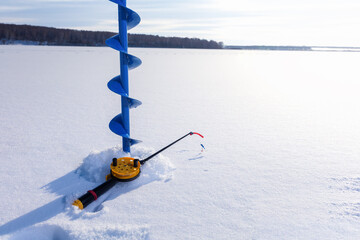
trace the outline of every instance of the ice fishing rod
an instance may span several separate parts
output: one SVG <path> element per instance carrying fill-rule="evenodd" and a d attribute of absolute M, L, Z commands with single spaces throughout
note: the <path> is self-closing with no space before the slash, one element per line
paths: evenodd
<path fill-rule="evenodd" d="M 205 138 L 202 135 L 196 132 L 189 132 L 189 133 L 178 139 L 146 158 L 142 160 L 137 159 L 129 157 L 117 158 L 113 158 L 110 167 L 110 173 L 106 177 L 106 182 L 105 182 L 92 190 L 90 190 L 75 201 L 72 205 L 76 206 L 80 209 L 84 209 L 86 207 L 91 203 L 95 201 L 102 195 L 114 186 L 119 182 L 127 182 L 132 181 L 139 177 L 141 170 L 141 165 L 143 165 L 152 158 L 168 148 L 186 137 L 190 135 L 198 135 L 203 138 Z"/>

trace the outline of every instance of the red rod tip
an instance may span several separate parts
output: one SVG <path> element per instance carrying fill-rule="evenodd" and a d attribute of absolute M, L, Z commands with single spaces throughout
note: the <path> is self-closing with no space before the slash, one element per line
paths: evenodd
<path fill-rule="evenodd" d="M 191 132 L 193 133 L 190 135 L 194 134 L 198 135 L 203 138 L 205 137 L 199 133 L 195 132 Z"/>

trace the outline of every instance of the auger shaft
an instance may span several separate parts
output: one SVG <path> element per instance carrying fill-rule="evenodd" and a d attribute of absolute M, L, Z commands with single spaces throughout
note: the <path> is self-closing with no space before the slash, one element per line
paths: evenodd
<path fill-rule="evenodd" d="M 127 54 L 128 48 L 127 26 L 126 13 L 124 8 L 119 5 L 118 8 L 119 33 L 119 39 L 122 44 L 124 52 L 120 52 L 120 74 L 122 81 L 122 86 L 124 89 L 126 95 L 129 96 L 128 72 L 128 66 L 125 51 Z M 128 101 L 126 96 L 121 96 L 121 109 L 124 127 L 125 130 L 130 137 L 130 115 L 129 110 Z M 123 152 L 130 152 L 130 142 L 128 138 L 123 138 Z M 126 7 L 126 0 L 124 0 L 124 4 Z"/>

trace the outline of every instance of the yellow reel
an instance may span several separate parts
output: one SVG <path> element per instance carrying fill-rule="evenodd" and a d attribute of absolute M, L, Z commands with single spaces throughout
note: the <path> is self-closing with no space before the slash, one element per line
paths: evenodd
<path fill-rule="evenodd" d="M 128 157 L 125 157 L 121 158 L 117 158 L 119 159 L 114 158 L 112 163 L 110 166 L 111 170 L 111 174 L 110 174 L 106 176 L 106 180 L 108 180 L 113 177 L 120 181 L 124 182 L 131 181 L 135 179 L 139 176 L 141 171 L 140 170 L 141 165 L 139 160 L 134 158 Z"/>

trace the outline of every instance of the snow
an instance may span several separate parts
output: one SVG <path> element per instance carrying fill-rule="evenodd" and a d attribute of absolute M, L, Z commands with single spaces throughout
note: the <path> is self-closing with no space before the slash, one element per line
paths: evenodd
<path fill-rule="evenodd" d="M 133 182 L 118 184 L 82 212 L 71 205 L 74 199 L 103 182 L 112 158 L 126 156 L 121 150 L 121 139 L 108 129 L 108 123 L 120 110 L 120 97 L 108 90 L 106 84 L 110 79 L 118 74 L 118 54 L 110 48 L 29 46 L 0 46 L 0 160 L 0 239 L 360 239 L 360 198 L 359 148 L 360 136 L 359 53 L 323 52 L 283 52 L 212 50 L 132 49 L 128 51 L 144 60 L 142 66 L 130 72 L 130 96 L 142 101 L 143 105 L 131 111 L 131 136 L 144 142 L 133 147 L 131 155 L 142 159 L 192 130 L 202 133 L 205 137 L 189 136 L 144 165 L 141 176 Z"/>

